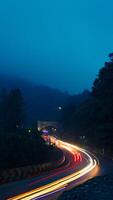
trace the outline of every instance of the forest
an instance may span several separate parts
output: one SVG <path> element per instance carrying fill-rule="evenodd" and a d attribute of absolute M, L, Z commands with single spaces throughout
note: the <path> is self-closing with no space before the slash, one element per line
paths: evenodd
<path fill-rule="evenodd" d="M 82 102 L 77 103 L 73 101 L 73 102 L 67 104 L 62 114 L 62 122 L 65 130 L 64 133 L 65 137 L 68 137 L 68 139 L 73 140 L 84 143 L 95 148 L 104 149 L 106 152 L 113 153 L 113 53 L 109 53 L 109 61 L 104 63 L 106 64 L 100 69 L 100 70 L 96 78 L 93 83 L 91 90 L 87 96 L 87 98 Z"/>

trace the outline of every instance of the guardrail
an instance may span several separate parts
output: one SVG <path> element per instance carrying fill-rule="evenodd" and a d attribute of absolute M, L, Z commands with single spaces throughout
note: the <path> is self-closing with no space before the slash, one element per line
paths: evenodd
<path fill-rule="evenodd" d="M 6 170 L 2 170 L 0 173 L 0 184 L 4 184 L 9 182 L 18 181 L 24 179 L 26 179 L 34 177 L 39 175 L 43 172 L 51 170 L 57 168 L 63 164 L 65 160 L 65 157 L 62 153 L 62 157 L 60 159 L 53 162 L 50 162 L 39 165 L 35 165 L 22 167 L 13 169 Z"/>

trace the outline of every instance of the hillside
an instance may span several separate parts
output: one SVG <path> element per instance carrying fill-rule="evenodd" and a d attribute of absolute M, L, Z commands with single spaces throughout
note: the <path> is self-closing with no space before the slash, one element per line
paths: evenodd
<path fill-rule="evenodd" d="M 20 88 L 24 97 L 25 106 L 26 114 L 27 118 L 26 123 L 30 125 L 34 123 L 36 123 L 37 120 L 57 120 L 59 117 L 59 113 L 58 106 L 61 106 L 65 104 L 66 103 L 69 96 L 67 93 L 64 93 L 57 89 L 54 89 L 46 86 L 40 85 L 35 85 L 32 83 L 26 80 L 24 80 L 20 78 L 1 74 L 0 77 L 0 89 L 4 88 L 7 90 L 13 89 L 16 88 Z"/>

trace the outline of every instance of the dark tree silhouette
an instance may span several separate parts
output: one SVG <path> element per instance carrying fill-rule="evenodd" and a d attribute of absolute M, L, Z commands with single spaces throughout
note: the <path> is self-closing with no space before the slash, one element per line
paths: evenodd
<path fill-rule="evenodd" d="M 72 133 L 73 134 L 68 137 L 72 137 L 76 139 L 77 134 L 80 138 L 80 134 L 86 136 L 88 143 L 100 148 L 104 148 L 108 151 L 109 151 L 113 152 L 113 53 L 110 54 L 109 55 L 109 61 L 105 63 L 104 67 L 100 69 L 99 73 L 94 82 L 93 85 L 91 93 L 91 98 L 90 98 L 84 102 L 77 106 L 75 110 L 70 107 L 67 108 L 69 108 L 68 113 L 65 112 L 66 125 L 70 128 L 68 128 L 67 131 L 71 128 L 69 122 L 71 122 Z M 69 119 L 70 115 L 71 117 L 69 121 Z"/>
<path fill-rule="evenodd" d="M 5 126 L 5 101 L 7 97 L 7 93 L 6 89 L 1 89 L 0 94 L 0 131 L 3 131 Z"/>
<path fill-rule="evenodd" d="M 23 126 L 25 114 L 24 109 L 24 101 L 20 90 L 18 88 L 7 93 L 6 90 L 1 90 L 0 95 L 0 148 L 0 170 L 14 168 L 24 166 L 36 164 L 39 164 L 51 161 L 53 161 L 61 157 L 61 152 L 57 150 L 51 146 L 47 146 L 41 137 L 40 133 L 37 131 L 37 127 L 31 128 L 31 130 L 29 133 L 29 129 L 25 128 L 20 128 Z"/>
<path fill-rule="evenodd" d="M 5 119 L 5 127 L 6 131 L 15 131 L 15 130 L 23 125 L 25 115 L 24 110 L 24 103 L 22 95 L 20 90 L 18 89 L 14 89 L 16 90 L 11 90 L 11 91 L 7 96 L 5 99 L 4 105 Z"/>
<path fill-rule="evenodd" d="M 109 56 L 110 59 L 113 63 L 113 53 L 110 53 Z"/>
<path fill-rule="evenodd" d="M 108 122 L 113 121 L 113 53 L 112 53 L 109 55 L 110 61 L 105 63 L 105 65 L 100 71 L 98 75 L 98 76 L 94 82 L 92 89 L 92 96 L 96 98 L 96 102 L 98 106 L 99 110 L 98 108 L 99 116 L 101 113 L 101 118 L 104 122 Z"/>

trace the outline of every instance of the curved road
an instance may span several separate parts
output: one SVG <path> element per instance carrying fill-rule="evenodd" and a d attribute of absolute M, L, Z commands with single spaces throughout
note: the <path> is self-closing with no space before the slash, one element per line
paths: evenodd
<path fill-rule="evenodd" d="M 7 200 L 5 199 L 12 200 L 21 200 L 42 199 L 54 199 L 64 191 L 73 187 L 96 175 L 98 171 L 98 161 L 92 154 L 81 148 L 77 146 L 58 140 L 57 143 L 57 147 L 61 149 L 64 153 L 66 160 L 65 165 L 42 175 L 34 178 L 23 181 L 16 182 L 1 186 L 0 188 L 0 192 L 1 196 L 0 200 Z M 51 139 L 54 143 L 54 139 L 52 136 Z"/>

